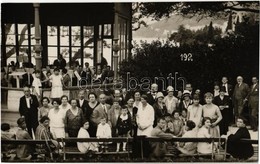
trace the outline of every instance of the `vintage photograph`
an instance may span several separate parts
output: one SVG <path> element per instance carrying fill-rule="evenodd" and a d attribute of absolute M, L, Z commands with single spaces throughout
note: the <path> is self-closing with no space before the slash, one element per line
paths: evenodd
<path fill-rule="evenodd" d="M 210 1 L 118 2 L 26 2 L 1 2 L 1 159 L 2 163 L 63 162 L 126 162 L 130 163 L 151 162 L 237 162 L 258 162 L 259 104 L 259 1 Z"/>

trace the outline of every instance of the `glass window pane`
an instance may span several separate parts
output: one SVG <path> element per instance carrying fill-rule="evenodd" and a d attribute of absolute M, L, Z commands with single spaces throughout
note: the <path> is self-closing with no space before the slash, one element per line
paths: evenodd
<path fill-rule="evenodd" d="M 18 61 L 21 62 L 29 62 L 28 54 L 29 50 L 28 46 L 20 46 L 19 48 L 19 52 Z"/>
<path fill-rule="evenodd" d="M 58 51 L 57 47 L 48 47 L 48 62 L 49 66 L 51 64 L 53 64 L 54 60 L 58 59 L 57 58 L 57 55 Z"/>
<path fill-rule="evenodd" d="M 104 35 L 107 36 L 111 36 L 111 24 L 105 24 L 104 27 Z"/>
<path fill-rule="evenodd" d="M 15 34 L 15 24 L 5 24 L 5 32 L 8 34 Z"/>
<path fill-rule="evenodd" d="M 6 50 L 7 60 L 7 64 L 8 64 L 12 61 L 14 61 L 16 64 L 16 56 L 15 47 L 13 46 L 6 46 Z"/>
<path fill-rule="evenodd" d="M 94 62 L 93 58 L 94 60 L 94 48 L 86 47 L 84 49 L 83 63 L 88 62 L 90 66 L 93 66 L 94 65 L 93 61 Z"/>
<path fill-rule="evenodd" d="M 60 26 L 60 45 L 69 46 L 69 27 L 67 26 Z"/>
<path fill-rule="evenodd" d="M 88 46 L 90 43 L 92 46 L 94 34 L 94 26 L 84 26 L 84 46 Z"/>
<path fill-rule="evenodd" d="M 48 29 L 48 45 L 57 45 L 57 27 L 55 26 L 48 26 L 47 31 Z M 35 42 L 34 43 L 35 45 Z"/>
<path fill-rule="evenodd" d="M 112 63 L 111 57 L 112 53 L 112 39 L 104 39 L 103 42 L 103 56 L 107 61 L 109 66 L 110 65 L 111 67 Z"/>
<path fill-rule="evenodd" d="M 67 64 L 69 63 L 69 47 L 60 47 L 60 54 L 62 54 L 64 59 L 65 59 Z"/>
<path fill-rule="evenodd" d="M 81 48 L 79 47 L 72 47 L 72 60 L 74 61 L 78 61 L 80 65 L 81 63 Z"/>
<path fill-rule="evenodd" d="M 18 24 L 18 34 L 24 35 L 27 34 L 28 36 L 28 28 L 27 24 Z"/>
<path fill-rule="evenodd" d="M 81 45 L 80 30 L 80 26 L 72 26 L 71 30 L 72 28 L 72 38 L 71 36 L 72 40 L 72 46 L 80 46 Z"/>
<path fill-rule="evenodd" d="M 15 45 L 15 35 L 7 35 L 6 41 L 6 45 Z"/>
<path fill-rule="evenodd" d="M 20 43 L 20 45 L 28 45 L 28 35 L 18 35 L 18 39 Z"/>

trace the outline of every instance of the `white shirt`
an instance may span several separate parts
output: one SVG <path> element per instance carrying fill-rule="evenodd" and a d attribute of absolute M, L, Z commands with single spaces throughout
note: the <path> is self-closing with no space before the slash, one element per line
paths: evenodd
<path fill-rule="evenodd" d="M 42 86 L 41 82 L 39 78 L 34 78 L 32 85 L 34 87 L 35 91 L 39 96 L 40 94 L 40 89 L 38 88 L 42 87 Z"/>
<path fill-rule="evenodd" d="M 228 85 L 226 84 L 228 83 L 222 85 L 226 88 L 226 90 L 225 95 L 229 96 L 228 89 Z"/>
<path fill-rule="evenodd" d="M 81 100 L 80 98 L 79 101 L 80 107 L 82 107 L 84 100 L 84 99 Z"/>
<path fill-rule="evenodd" d="M 106 122 L 103 126 L 102 123 L 100 123 L 97 128 L 97 132 L 96 134 L 97 138 L 110 138 L 112 137 L 112 133 L 110 125 L 107 123 Z"/>
<path fill-rule="evenodd" d="M 25 97 L 26 99 L 27 108 L 30 108 L 30 103 L 31 97 Z"/>
<path fill-rule="evenodd" d="M 58 111 L 58 113 L 56 109 L 52 108 L 52 110 L 51 108 L 48 114 L 49 119 L 50 117 L 50 127 L 53 128 L 51 127 L 56 128 L 61 128 L 65 127 L 64 121 L 65 119 L 66 111 L 65 111 L 60 108 Z"/>

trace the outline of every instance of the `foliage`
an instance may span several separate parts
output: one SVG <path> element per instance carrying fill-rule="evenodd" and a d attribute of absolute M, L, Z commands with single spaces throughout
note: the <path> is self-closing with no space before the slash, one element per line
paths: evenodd
<path fill-rule="evenodd" d="M 130 72 L 131 76 L 136 78 L 140 81 L 144 77 L 150 77 L 153 83 L 154 77 L 169 77 L 169 74 L 177 72 L 179 77 L 185 77 L 187 81 L 193 84 L 194 88 L 199 88 L 203 91 L 212 91 L 214 82 L 220 80 L 222 76 L 227 76 L 232 84 L 237 76 L 240 75 L 244 77 L 246 82 L 250 82 L 252 76 L 258 76 L 259 58 L 259 22 L 251 23 L 247 20 L 237 24 L 234 33 L 229 33 L 223 36 L 214 37 L 211 47 L 206 44 L 183 44 L 179 47 L 176 47 L 172 42 L 168 41 L 164 44 L 158 40 L 151 43 L 143 42 L 139 45 L 134 45 L 134 56 L 125 61 L 120 64 L 120 75 L 127 81 L 127 73 Z M 192 55 L 193 61 L 182 61 L 180 55 L 184 53 L 191 53 Z M 187 29 L 180 27 L 179 32 L 187 33 Z M 204 30 L 203 38 L 207 38 L 208 36 L 207 30 Z M 190 36 L 182 36 L 186 39 Z"/>

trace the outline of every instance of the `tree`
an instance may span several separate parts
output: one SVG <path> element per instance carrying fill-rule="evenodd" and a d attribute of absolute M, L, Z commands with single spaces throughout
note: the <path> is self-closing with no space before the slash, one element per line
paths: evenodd
<path fill-rule="evenodd" d="M 140 4 L 140 10 L 142 14 L 148 17 L 151 16 L 156 20 L 158 20 L 164 17 L 168 17 L 173 14 L 179 14 L 188 17 L 194 17 L 192 16 L 201 17 L 211 17 L 215 16 L 219 17 L 222 16 L 226 16 L 231 12 L 236 12 L 241 11 L 250 12 L 258 14 L 259 12 L 259 1 L 227 1 L 223 2 L 170 2 L 162 3 L 158 2 L 150 3 L 145 3 L 145 2 Z"/>

